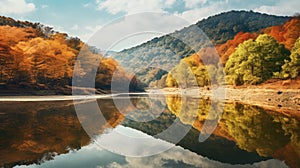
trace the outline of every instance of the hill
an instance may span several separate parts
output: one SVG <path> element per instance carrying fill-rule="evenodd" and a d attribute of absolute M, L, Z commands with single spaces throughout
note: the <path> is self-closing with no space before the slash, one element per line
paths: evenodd
<path fill-rule="evenodd" d="M 270 35 L 274 38 L 280 43 L 285 45 L 286 48 L 290 50 L 293 48 L 294 44 L 299 36 L 300 36 L 300 17 L 294 17 L 296 18 L 292 18 L 283 24 L 278 25 L 274 26 L 268 27 L 257 32 L 240 32 L 237 34 L 231 39 L 222 44 L 220 44 L 216 45 L 216 49 L 220 55 L 222 64 L 225 65 L 225 64 L 229 57 L 235 50 L 237 46 L 245 41 L 250 39 L 254 39 L 254 40 L 258 37 L 259 33 L 262 33 Z"/>
<path fill-rule="evenodd" d="M 300 69 L 299 49 L 300 45 L 300 17 L 294 17 L 283 24 L 266 28 L 253 33 L 245 32 L 240 32 L 232 39 L 223 44 L 219 44 L 212 48 L 210 47 L 201 49 L 197 54 L 194 54 L 183 59 L 180 64 L 173 69 L 168 75 L 164 82 L 157 82 L 160 83 L 166 83 L 167 86 L 175 86 L 182 85 L 187 79 L 190 85 L 197 84 L 188 80 L 189 76 L 185 69 L 190 68 L 192 73 L 196 77 L 198 86 L 210 85 L 211 81 L 225 82 L 228 84 L 240 85 L 247 84 L 257 85 L 272 79 L 272 81 L 287 79 L 296 79 L 300 73 L 299 69 Z M 222 64 L 225 68 L 225 74 L 219 72 L 220 68 L 216 67 L 217 66 L 219 56 Z M 199 58 L 207 58 L 204 60 L 210 60 L 210 62 L 203 64 Z M 212 55 L 214 49 L 217 51 L 219 55 Z M 182 68 L 185 64 L 189 67 Z M 209 70 L 213 75 L 208 75 Z M 226 77 L 226 81 L 224 81 L 224 76 Z M 187 75 L 179 75 L 184 73 Z M 174 78 L 177 78 L 177 83 Z"/>
<path fill-rule="evenodd" d="M 77 77 L 83 80 L 95 70 L 92 67 L 97 67 L 95 79 L 96 92 L 109 92 L 111 88 L 111 81 L 113 73 L 117 70 L 119 75 L 116 79 L 118 83 L 131 83 L 131 91 L 137 88 L 136 82 L 131 74 L 126 73 L 124 69 L 112 58 L 106 58 L 100 54 L 94 52 L 93 48 L 84 43 L 78 37 L 70 37 L 66 34 L 53 31 L 52 28 L 43 25 L 39 23 L 33 23 L 13 20 L 15 19 L 0 16 L 0 23 L 0 95 L 25 94 L 71 94 L 71 88 L 75 62 L 76 59 L 81 52 L 84 56 L 84 60 L 76 61 L 80 68 L 76 70 Z M 100 59 L 100 65 L 95 64 L 95 59 Z"/>
<path fill-rule="evenodd" d="M 139 72 L 138 78 L 147 85 L 152 81 L 146 78 L 150 73 L 139 73 L 141 71 L 144 71 L 143 68 L 158 67 L 164 70 L 169 70 L 179 63 L 181 59 L 199 51 L 204 46 L 209 42 L 202 34 L 195 30 L 197 27 L 201 29 L 211 41 L 215 45 L 224 43 L 231 39 L 240 32 L 250 32 L 248 33 L 256 32 L 268 27 L 283 24 L 290 18 L 288 17 L 277 16 L 258 13 L 250 11 L 231 11 L 216 15 L 200 21 L 195 24 L 161 37 L 155 38 L 147 42 L 132 48 L 124 50 L 116 54 L 112 55 L 113 58 L 120 62 L 121 65 L 127 69 L 134 72 Z M 156 79 L 160 79 L 164 73 L 161 73 L 161 75 L 157 75 Z M 149 72 L 153 74 L 153 71 Z"/>

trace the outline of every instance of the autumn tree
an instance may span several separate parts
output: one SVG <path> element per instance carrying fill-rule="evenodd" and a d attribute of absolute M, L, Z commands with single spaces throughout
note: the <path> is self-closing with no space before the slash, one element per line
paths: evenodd
<path fill-rule="evenodd" d="M 275 39 L 268 35 L 263 34 L 259 36 L 255 41 L 251 39 L 246 41 L 238 46 L 236 50 L 229 58 L 225 66 L 226 80 L 227 83 L 230 84 L 240 85 L 245 83 L 250 84 L 257 84 L 269 79 L 274 75 L 272 74 L 281 71 L 281 67 L 284 63 L 284 60 L 288 59 L 289 52 L 283 45 L 278 43 Z"/>
<path fill-rule="evenodd" d="M 286 60 L 284 65 L 282 67 L 282 72 L 280 73 L 280 77 L 285 79 L 288 78 L 293 78 L 293 79 L 297 77 L 300 73 L 300 37 L 299 37 L 294 45 L 293 49 L 292 49 L 290 57 L 290 61 Z"/>
<path fill-rule="evenodd" d="M 13 19 L 0 17 L 0 74 L 0 83 L 14 84 L 36 88 L 47 88 L 52 89 L 57 87 L 61 88 L 71 84 L 73 73 L 83 79 L 92 79 L 87 81 L 95 80 L 96 88 L 109 89 L 114 75 L 116 82 L 123 86 L 124 82 L 130 84 L 129 90 L 135 90 L 138 88 L 139 82 L 135 76 L 126 72 L 125 69 L 120 66 L 118 62 L 111 58 L 105 58 L 100 54 L 98 54 L 95 48 L 84 44 L 79 38 L 68 37 L 68 35 L 64 33 L 54 32 L 52 28 L 46 27 L 40 24 L 32 24 L 29 22 L 24 22 L 14 21 Z M 79 66 L 74 69 L 75 64 Z M 2 24 L 10 26 L 1 26 Z M 77 60 L 80 56 L 81 59 Z"/>
<path fill-rule="evenodd" d="M 278 42 L 284 44 L 286 48 L 290 50 L 293 48 L 294 44 L 299 36 L 300 36 L 300 17 L 298 16 L 286 22 L 285 24 L 276 26 L 269 27 L 264 30 L 263 29 L 264 33 L 268 34 L 275 38 Z"/>
<path fill-rule="evenodd" d="M 70 65 L 70 61 L 74 59 L 75 56 L 74 51 L 65 44 L 59 41 L 55 40 L 47 40 L 39 37 L 28 41 L 29 42 L 22 42 L 18 43 L 15 47 L 22 51 L 26 55 L 26 59 L 30 61 L 29 62 L 31 71 L 31 79 L 33 83 L 42 83 L 49 82 L 55 79 L 70 78 L 72 75 L 72 68 Z"/>
<path fill-rule="evenodd" d="M 252 39 L 256 39 L 258 35 L 255 33 L 251 33 L 245 32 L 247 33 L 240 32 L 239 33 L 235 35 L 233 39 L 227 41 L 226 43 L 222 44 L 216 46 L 216 51 L 217 49 L 219 56 L 220 54 L 220 60 L 223 65 L 225 65 L 227 61 L 228 60 L 230 55 L 234 52 L 237 46 L 247 40 Z"/>
<path fill-rule="evenodd" d="M 17 78 L 22 76 L 25 77 L 21 74 L 27 75 L 24 71 L 26 68 L 25 64 L 26 60 L 24 60 L 24 55 L 18 50 L 14 50 L 13 47 L 15 45 L 21 41 L 25 42 L 26 41 L 36 36 L 36 30 L 32 28 L 20 28 L 8 26 L 0 26 L 0 35 L 1 33 L 0 40 L 0 82 L 11 83 L 17 82 L 16 79 Z M 19 78 L 18 81 L 20 81 Z"/>
<path fill-rule="evenodd" d="M 187 87 L 197 86 L 197 82 L 194 74 L 191 67 L 186 63 L 183 61 L 181 61 L 180 64 L 179 64 L 170 71 L 168 77 L 167 75 L 166 84 L 167 86 L 172 87 L 189 88 Z"/>

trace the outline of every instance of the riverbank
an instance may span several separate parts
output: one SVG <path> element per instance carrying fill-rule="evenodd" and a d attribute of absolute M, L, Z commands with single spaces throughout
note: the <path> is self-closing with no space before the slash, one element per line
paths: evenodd
<path fill-rule="evenodd" d="M 258 106 L 275 111 L 278 111 L 284 113 L 291 114 L 295 114 L 299 115 L 300 113 L 300 89 L 282 89 L 284 88 L 276 89 L 267 89 L 261 88 L 257 87 L 259 88 L 240 88 L 236 89 L 230 88 L 226 88 L 226 101 L 231 102 L 239 102 Z"/>
<path fill-rule="evenodd" d="M 223 88 L 213 88 L 205 87 L 188 89 L 168 88 L 163 89 L 164 93 L 169 94 L 173 93 L 176 94 L 182 94 L 195 95 L 195 93 L 200 97 L 212 97 L 212 96 L 216 99 L 222 100 L 226 102 L 236 102 L 258 106 L 267 109 L 283 113 L 295 115 L 300 116 L 300 89 L 296 88 L 295 89 L 279 88 L 267 88 L 259 86 L 237 87 L 227 86 Z"/>
<path fill-rule="evenodd" d="M 66 85 L 65 87 L 59 86 L 46 86 L 41 84 L 39 85 L 25 85 L 27 86 L 19 85 L 1 85 L 0 88 L 0 96 L 42 96 L 61 95 L 72 95 L 72 91 L 72 86 Z M 111 92 L 104 90 L 92 88 L 74 87 L 73 88 L 74 89 L 76 89 L 76 93 L 79 94 L 85 95 L 94 94 L 107 94 Z"/>
<path fill-rule="evenodd" d="M 300 90 L 299 85 L 287 86 L 283 86 L 273 83 L 273 84 L 250 86 L 243 86 L 237 87 L 231 86 L 227 86 L 223 88 L 205 87 L 184 89 L 174 88 L 165 88 L 161 90 L 149 90 L 148 93 L 151 94 L 182 94 L 200 97 L 210 97 L 214 94 L 214 98 L 223 100 L 227 102 L 239 102 L 245 104 L 249 104 L 258 106 L 263 108 L 288 114 L 295 114 L 300 117 Z M 27 88 L 21 87 L 13 87 L 9 87 L 0 89 L 0 95 L 5 97 L 10 96 L 35 96 L 64 95 L 72 95 L 72 87 L 67 85 L 64 89 L 59 87 L 48 89 Z M 111 94 L 106 91 L 93 89 L 89 88 L 76 88 L 77 93 L 81 93 L 83 95 L 88 95 L 92 93 L 96 93 L 98 95 L 106 95 Z"/>

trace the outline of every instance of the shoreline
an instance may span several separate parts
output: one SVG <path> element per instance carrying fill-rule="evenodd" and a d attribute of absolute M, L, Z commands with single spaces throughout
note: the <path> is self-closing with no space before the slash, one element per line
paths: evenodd
<path fill-rule="evenodd" d="M 247 104 L 257 106 L 269 110 L 277 111 L 282 113 L 300 115 L 300 89 L 285 89 L 281 88 L 275 89 L 268 89 L 259 87 L 243 88 L 234 88 L 230 86 L 223 89 L 226 91 L 220 93 L 224 93 L 226 95 L 221 96 L 221 100 L 230 103 L 238 102 L 243 104 Z M 203 87 L 199 88 L 184 89 L 174 88 L 165 88 L 162 90 L 166 93 L 182 94 L 180 93 L 184 92 L 192 94 L 198 92 L 201 97 L 211 98 L 213 94 L 219 93 L 216 88 L 208 89 L 208 87 Z M 218 96 L 214 96 L 214 100 L 218 100 Z"/>
<path fill-rule="evenodd" d="M 209 98 L 213 97 L 214 100 L 223 100 L 226 102 L 240 102 L 240 103 L 258 106 L 263 108 L 287 113 L 300 113 L 300 89 L 298 88 L 293 89 L 281 88 L 264 88 L 256 86 L 248 87 L 243 87 L 235 88 L 231 86 L 226 86 L 226 87 L 217 89 L 213 87 L 212 88 L 208 87 L 192 88 L 185 89 L 175 88 L 150 89 L 143 92 L 133 92 L 128 94 L 182 94 L 190 96 L 199 97 Z M 72 94 L 68 95 L 64 94 L 51 94 L 52 92 L 43 91 L 44 94 L 28 94 L 33 91 L 26 92 L 27 94 L 14 94 L 17 92 L 9 93 L 9 90 L 6 90 L 5 94 L 0 94 L 0 101 L 51 101 L 85 99 L 90 99 L 105 98 L 113 96 L 118 95 L 118 93 L 114 94 L 110 93 L 103 94 L 87 95 L 79 95 L 73 96 Z M 90 92 L 90 89 L 86 90 L 83 89 L 85 93 Z"/>

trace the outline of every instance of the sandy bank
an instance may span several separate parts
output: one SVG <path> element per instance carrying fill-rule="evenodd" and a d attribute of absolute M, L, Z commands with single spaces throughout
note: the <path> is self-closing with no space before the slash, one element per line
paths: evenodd
<path fill-rule="evenodd" d="M 287 113 L 298 113 L 299 116 L 300 110 L 300 89 L 284 89 L 286 88 L 278 89 L 269 89 L 257 87 L 245 88 L 238 88 L 228 87 L 224 88 L 223 87 L 224 91 L 216 91 L 216 88 L 212 89 L 205 87 L 200 88 L 185 89 L 171 88 L 164 88 L 163 91 L 168 94 L 182 94 L 193 95 L 197 94 L 201 97 L 214 97 L 218 99 L 218 97 L 227 102 L 240 102 L 245 104 L 249 104 L 259 106 L 268 109 L 282 112 Z M 223 95 L 217 95 L 221 93 Z"/>

